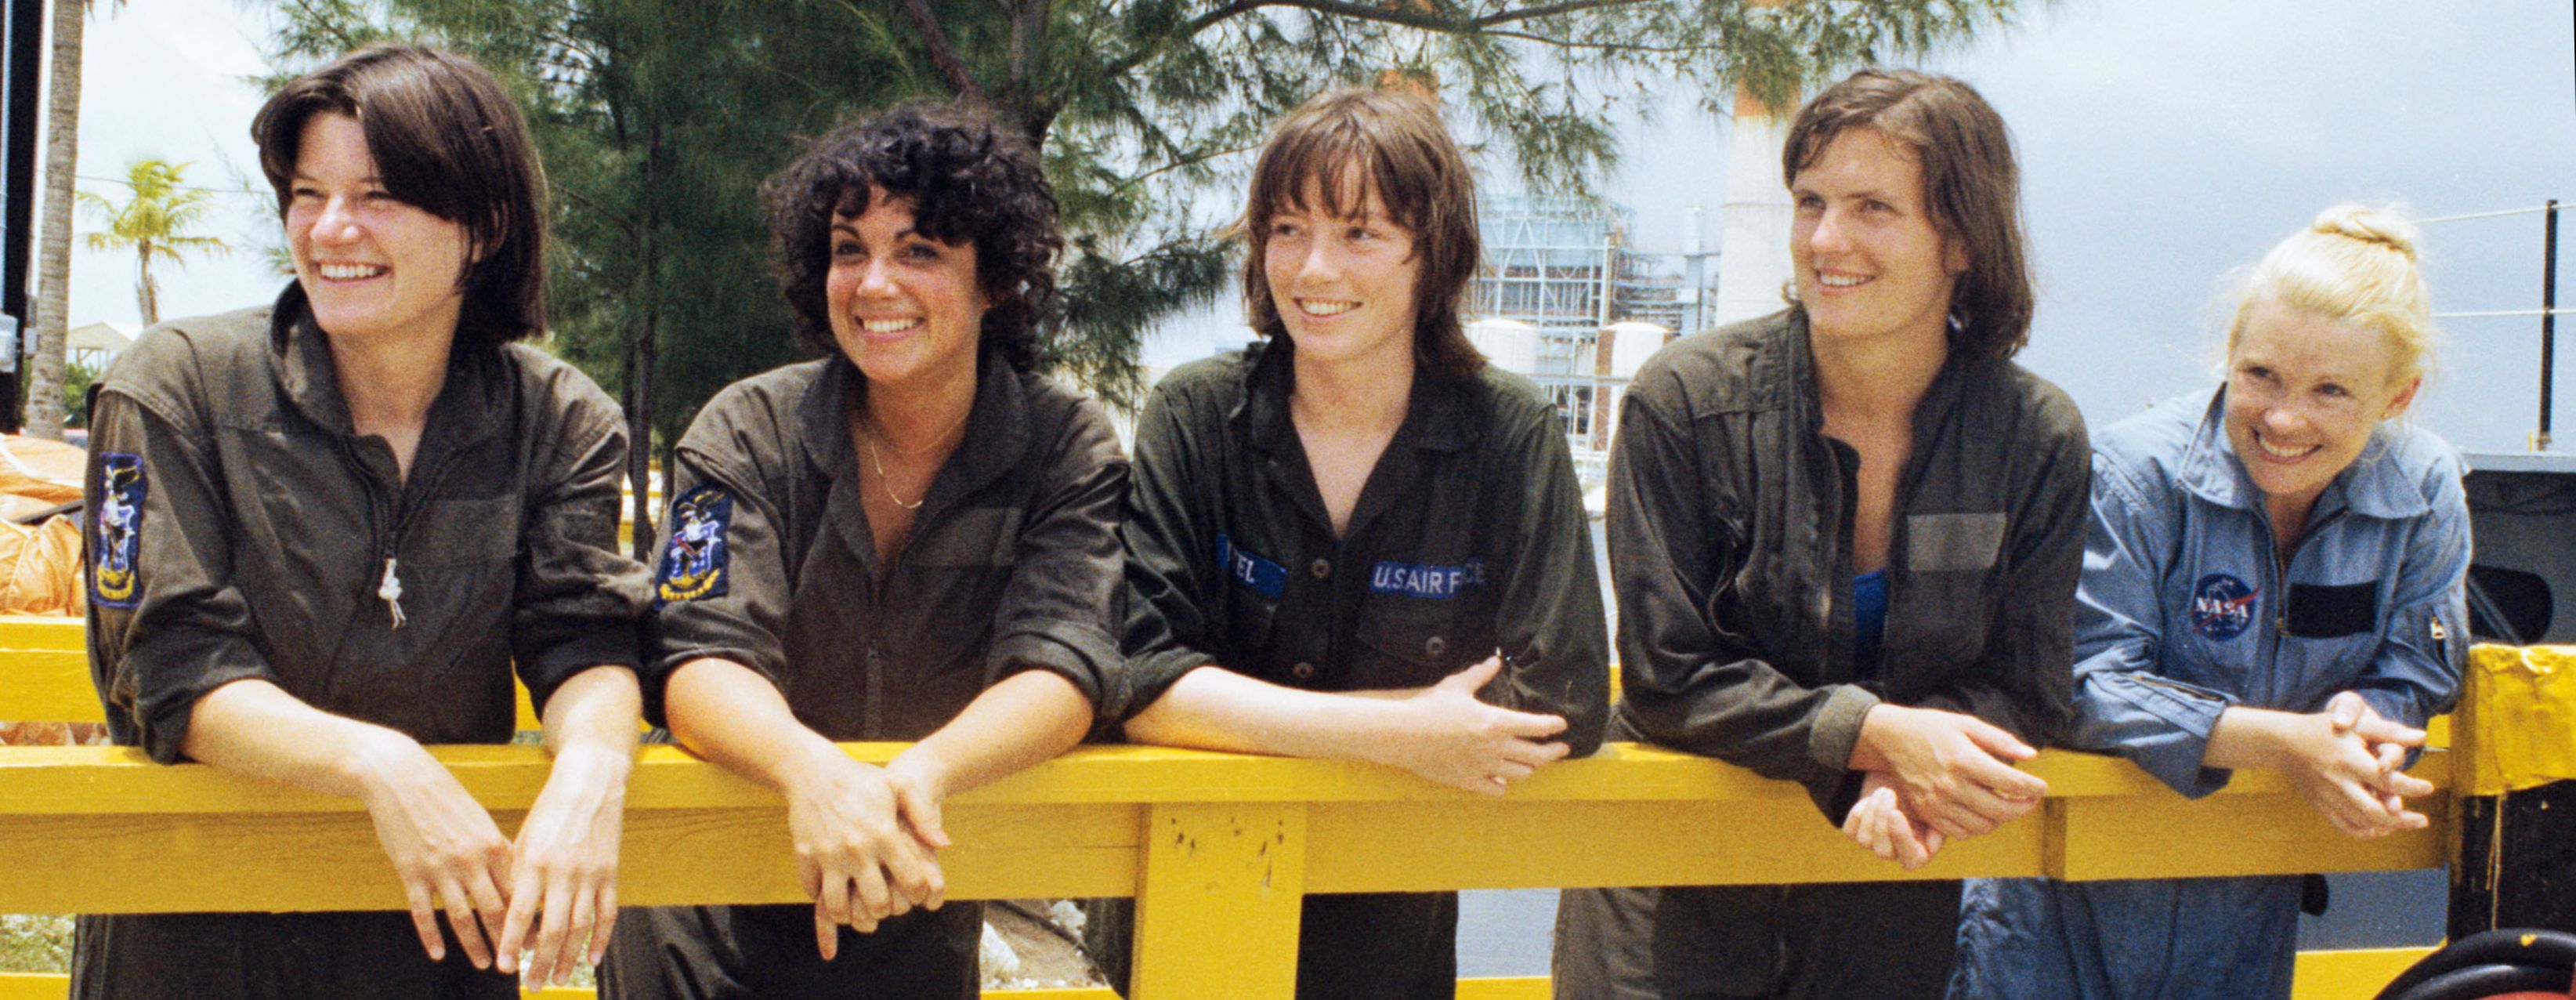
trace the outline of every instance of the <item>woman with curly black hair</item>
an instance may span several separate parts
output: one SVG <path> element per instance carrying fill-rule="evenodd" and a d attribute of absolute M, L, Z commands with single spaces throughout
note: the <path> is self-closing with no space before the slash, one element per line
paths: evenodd
<path fill-rule="evenodd" d="M 782 283 L 802 337 L 827 356 L 746 379 L 717 394 L 677 446 L 668 534 L 656 559 L 656 608 L 645 658 L 646 713 L 692 750 L 781 792 L 803 885 L 813 904 L 642 910 L 620 924 L 600 980 L 606 997 L 974 997 L 981 908 L 942 905 L 942 800 L 1053 756 L 1080 741 L 1120 687 L 1110 615 L 1122 565 L 1115 527 L 1128 469 L 1100 408 L 1033 373 L 1039 322 L 1053 304 L 1052 262 L 1061 247 L 1055 200 L 1030 147 L 977 108 L 914 102 L 838 129 L 813 144 L 764 188 Z M 851 759 L 836 741 L 919 741 L 881 768 Z"/>

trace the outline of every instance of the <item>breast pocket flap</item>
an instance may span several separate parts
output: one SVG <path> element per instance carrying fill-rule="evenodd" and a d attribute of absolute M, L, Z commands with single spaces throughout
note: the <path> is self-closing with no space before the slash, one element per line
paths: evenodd
<path fill-rule="evenodd" d="M 1907 520 L 1907 545 L 1908 567 L 1915 572 L 1980 571 L 1993 568 L 1997 561 L 2008 524 L 2007 516 L 2001 512 L 1910 515 Z"/>

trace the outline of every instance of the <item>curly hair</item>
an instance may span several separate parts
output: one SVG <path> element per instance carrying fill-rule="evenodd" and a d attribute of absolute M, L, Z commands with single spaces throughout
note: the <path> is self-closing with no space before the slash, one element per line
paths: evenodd
<path fill-rule="evenodd" d="M 916 232 L 939 242 L 974 246 L 978 285 L 989 305 L 981 320 L 980 347 L 996 352 L 1016 370 L 1029 371 L 1039 360 L 1039 328 L 1056 303 L 1055 260 L 1063 249 L 1058 203 L 1032 146 L 982 107 L 958 102 L 913 100 L 840 126 L 812 142 L 761 189 L 780 286 L 795 316 L 796 334 L 808 345 L 827 354 L 838 350 L 828 318 L 825 285 L 831 265 L 829 243 L 834 218 L 865 214 L 875 190 L 912 202 Z"/>

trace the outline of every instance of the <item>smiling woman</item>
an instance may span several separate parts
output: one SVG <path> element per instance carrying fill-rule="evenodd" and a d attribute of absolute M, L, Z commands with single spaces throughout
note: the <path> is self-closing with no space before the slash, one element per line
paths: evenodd
<path fill-rule="evenodd" d="M 782 792 L 808 904 L 643 910 L 621 925 L 600 979 L 603 998 L 974 997 L 981 906 L 943 903 L 941 802 L 1070 748 L 1123 692 L 1110 618 L 1120 573 L 1115 521 L 1128 470 L 1100 407 L 1033 372 L 1039 323 L 1053 306 L 1057 206 L 1034 151 L 978 108 L 920 102 L 882 112 L 819 138 L 764 188 L 782 285 L 803 339 L 826 356 L 736 382 L 707 403 L 675 449 L 673 528 L 661 547 L 645 685 L 649 713 L 691 749 Z M 856 762 L 834 742 L 918 740 L 883 768 Z"/>
<path fill-rule="evenodd" d="M 1154 388 L 1138 425 L 1136 478 L 1125 527 L 1129 596 L 1125 638 L 1134 692 L 1125 734 L 1140 742 L 1383 763 L 1450 786 L 1496 796 L 1549 762 L 1596 747 L 1607 693 L 1606 641 L 1591 546 L 1564 432 L 1553 407 L 1528 380 L 1488 367 L 1463 335 L 1458 304 L 1478 259 L 1472 180 L 1434 105 L 1411 93 L 1353 90 L 1318 95 L 1278 125 L 1257 159 L 1241 229 L 1249 244 L 1243 282 L 1250 323 L 1268 343 L 1178 368 Z M 1455 991 L 1456 894 L 1309 895 L 1303 902 L 1296 993 L 1319 1000 L 1446 997 Z M 1103 901 L 1086 929 L 1099 961 L 1121 979 L 1127 904 Z"/>
<path fill-rule="evenodd" d="M 2465 645 L 2468 520 L 2458 455 L 2427 431 L 2393 420 L 2412 405 L 2431 353 L 2430 297 L 2416 266 L 2411 229 L 2383 211 L 2340 205 L 2273 249 L 2251 273 L 2228 332 L 2227 380 L 2221 389 L 2176 399 L 2105 429 L 2096 448 L 2091 527 L 2076 611 L 2076 748 L 2122 754 L 2184 795 L 2204 796 L 2226 785 L 2237 767 L 2280 769 L 2336 828 L 2363 837 L 2428 825 L 2404 800 L 2432 789 L 2399 770 L 2429 717 L 2447 709 L 2458 689 Z M 2302 885 L 2297 876 L 2079 883 L 2027 879 L 1973 882 L 1967 891 L 1953 999 L 2118 998 L 2153 983 L 2167 996 L 2289 997 Z"/>
<path fill-rule="evenodd" d="M 167 762 L 183 758 L 363 800 L 410 902 L 410 912 L 82 917 L 72 970 L 75 997 L 517 996 L 516 970 L 541 983 L 599 955 L 613 923 L 620 808 L 638 717 L 636 620 L 644 608 L 642 568 L 617 555 L 614 528 L 626 443 L 616 406 L 577 370 L 516 341 L 541 329 L 542 177 L 517 110 L 482 68 L 438 50 L 389 46 L 359 51 L 285 85 L 253 124 L 298 273 L 272 307 L 170 322 L 147 332 L 99 382 L 91 452 L 90 655 L 114 737 Z M 538 706 L 557 763 L 514 842 L 421 744 L 510 741 L 513 668 Z"/>
<path fill-rule="evenodd" d="M 2036 810 L 2047 784 L 2014 766 L 2059 732 L 2065 712 L 2069 605 L 2081 550 L 2086 435 L 2064 393 L 2008 360 L 2027 340 L 2031 300 L 2018 221 L 2018 169 L 2001 116 L 1973 89 L 1955 78 L 1901 70 L 1864 70 L 1820 93 L 1798 112 L 1781 155 L 1795 209 L 1790 248 L 1798 297 L 1786 312 L 1673 342 L 1642 366 L 1626 399 L 1610 469 L 1607 532 L 1621 623 L 1623 695 L 1612 733 L 1712 756 L 1805 785 L 1823 818 L 1881 857 L 1916 869 L 1951 839 L 1981 835 Z M 1961 891 L 1957 881 L 1835 886 L 1659 887 L 1567 890 L 1559 910 L 1554 989 L 1567 1000 L 1686 995 L 1866 1000 L 1937 995 L 1949 975 Z"/>

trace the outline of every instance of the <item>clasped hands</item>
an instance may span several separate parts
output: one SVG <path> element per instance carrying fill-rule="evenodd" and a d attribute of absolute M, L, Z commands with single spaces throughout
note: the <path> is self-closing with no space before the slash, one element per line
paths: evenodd
<path fill-rule="evenodd" d="M 1849 839 L 1910 871 L 1925 866 L 1946 842 L 1991 831 L 2034 810 L 2046 791 L 2045 782 L 2012 766 L 2036 756 L 2036 750 L 1992 724 L 1962 714 L 1881 704 L 1869 710 L 1851 765 L 1865 773 L 1859 795 L 1842 827 Z M 2308 714 L 2229 708 L 2213 741 L 2236 744 L 2247 762 L 2278 769 L 2340 831 L 2358 838 L 2427 827 L 2429 818 L 2407 808 L 2404 799 L 2434 792 L 2432 784 L 2403 772 L 2407 752 L 2424 745 L 2425 732 L 2379 716 L 2359 694 L 2347 690 L 2332 697 L 2322 711 Z"/>
<path fill-rule="evenodd" d="M 2046 791 L 2046 782 L 2012 766 L 2035 757 L 2037 751 L 2007 731 L 1967 714 L 1880 704 L 1868 710 L 1849 765 L 1864 774 L 1858 798 L 1842 823 L 1845 835 L 1870 851 L 1911 871 L 1926 865 L 1947 841 L 1983 834 L 2034 810 Z"/>

